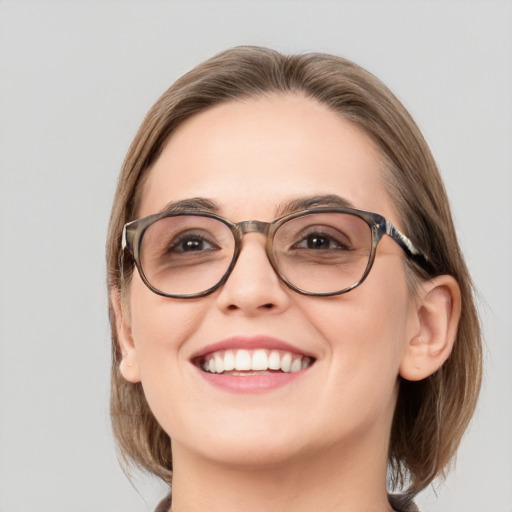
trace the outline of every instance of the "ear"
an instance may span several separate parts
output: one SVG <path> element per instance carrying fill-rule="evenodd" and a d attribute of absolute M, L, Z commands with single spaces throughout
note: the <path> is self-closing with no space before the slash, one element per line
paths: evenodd
<path fill-rule="evenodd" d="M 443 275 L 420 284 L 416 312 L 417 317 L 416 326 L 416 331 L 409 340 L 405 348 L 400 367 L 400 375 L 405 379 L 413 381 L 421 380 L 436 372 L 450 356 L 456 338 L 461 309 L 461 297 L 459 285 L 452 276 Z"/>
<path fill-rule="evenodd" d="M 122 304 L 122 299 L 119 290 L 116 288 L 111 291 L 110 297 L 115 317 L 115 324 L 118 342 L 120 347 L 122 358 L 119 368 L 122 375 L 128 382 L 135 383 L 140 382 L 140 372 L 138 363 L 136 350 L 132 335 L 130 318 Z"/>

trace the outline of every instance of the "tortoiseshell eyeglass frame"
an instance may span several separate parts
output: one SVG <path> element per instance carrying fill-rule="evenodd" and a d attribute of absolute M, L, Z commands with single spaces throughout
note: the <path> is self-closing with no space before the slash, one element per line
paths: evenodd
<path fill-rule="evenodd" d="M 189 210 L 183 210 L 164 212 L 151 215 L 124 224 L 122 235 L 122 250 L 120 260 L 121 277 L 123 274 L 123 256 L 127 251 L 131 257 L 145 285 L 156 294 L 166 297 L 180 299 L 189 299 L 207 296 L 216 290 L 226 282 L 236 263 L 242 247 L 243 236 L 248 233 L 260 233 L 266 236 L 266 254 L 274 270 L 281 280 L 291 289 L 301 294 L 311 296 L 326 297 L 344 294 L 357 287 L 366 279 L 374 263 L 378 244 L 384 235 L 389 236 L 401 247 L 407 257 L 418 265 L 430 275 L 433 271 L 432 266 L 427 257 L 417 249 L 408 237 L 383 217 L 376 213 L 344 207 L 319 207 L 297 211 L 279 218 L 270 223 L 253 220 L 234 223 L 223 217 L 207 211 Z M 371 233 L 371 247 L 367 265 L 362 275 L 358 281 L 350 286 L 343 289 L 330 292 L 313 292 L 299 288 L 289 281 L 280 271 L 274 259 L 272 251 L 273 242 L 276 231 L 285 223 L 302 216 L 321 213 L 337 213 L 353 215 L 365 221 L 369 226 Z M 140 251 L 144 233 L 152 224 L 164 218 L 178 216 L 199 216 L 218 220 L 227 226 L 233 235 L 235 242 L 233 257 L 224 275 L 216 284 L 201 292 L 190 294 L 173 294 L 164 292 L 154 287 L 147 278 L 142 267 L 140 259 Z"/>

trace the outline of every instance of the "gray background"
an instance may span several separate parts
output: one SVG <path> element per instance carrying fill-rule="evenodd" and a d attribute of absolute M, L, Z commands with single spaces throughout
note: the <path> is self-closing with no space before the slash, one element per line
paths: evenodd
<path fill-rule="evenodd" d="M 149 479 L 136 475 L 134 489 L 119 469 L 109 428 L 108 411 L 109 340 L 105 296 L 103 250 L 107 221 L 118 170 L 131 139 L 149 106 L 180 74 L 217 51 L 238 44 L 266 44 L 285 51 L 319 50 L 345 55 L 371 70 L 392 88 L 415 116 L 436 156 L 448 188 L 461 240 L 481 296 L 480 305 L 486 338 L 486 367 L 482 397 L 476 417 L 463 443 L 456 468 L 444 485 L 424 493 L 418 500 L 424 512 L 512 512 L 512 298 L 512 1 L 255 1 L 130 1 L 34 2 L 19 0 L 0 2 L 0 512 L 91 512 L 139 512 L 151 510 L 163 489 Z"/>

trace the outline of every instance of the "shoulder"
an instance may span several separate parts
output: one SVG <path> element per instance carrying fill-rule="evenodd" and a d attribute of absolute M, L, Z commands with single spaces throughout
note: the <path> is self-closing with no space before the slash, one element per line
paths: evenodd
<path fill-rule="evenodd" d="M 419 512 L 419 510 L 412 500 L 403 495 L 397 494 L 390 494 L 388 499 L 391 505 L 396 512 Z M 161 501 L 155 510 L 155 512 L 169 512 L 171 505 L 171 497 L 170 495 Z"/>
<path fill-rule="evenodd" d="M 155 512 L 168 512 L 170 511 L 171 503 L 171 495 L 170 495 L 161 501 L 155 510 Z"/>
<path fill-rule="evenodd" d="M 419 512 L 419 510 L 415 503 L 411 499 L 405 495 L 399 494 L 389 494 L 388 497 L 390 504 L 396 512 Z"/>

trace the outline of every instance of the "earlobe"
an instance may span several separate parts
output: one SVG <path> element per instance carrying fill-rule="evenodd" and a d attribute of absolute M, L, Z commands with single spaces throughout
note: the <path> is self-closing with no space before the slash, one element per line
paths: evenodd
<path fill-rule="evenodd" d="M 436 372 L 450 356 L 456 338 L 461 309 L 461 298 L 459 285 L 453 277 L 448 275 L 442 275 L 424 283 L 420 287 L 416 312 L 418 329 L 407 343 L 400 366 L 400 374 L 403 378 L 413 381 L 421 380 Z"/>
<path fill-rule="evenodd" d="M 135 383 L 140 382 L 140 373 L 135 345 L 132 337 L 131 324 L 128 314 L 124 310 L 120 292 L 117 288 L 112 290 L 110 296 L 115 318 L 115 324 L 118 342 L 122 358 L 119 365 L 119 369 L 122 375 L 128 382 Z"/>

